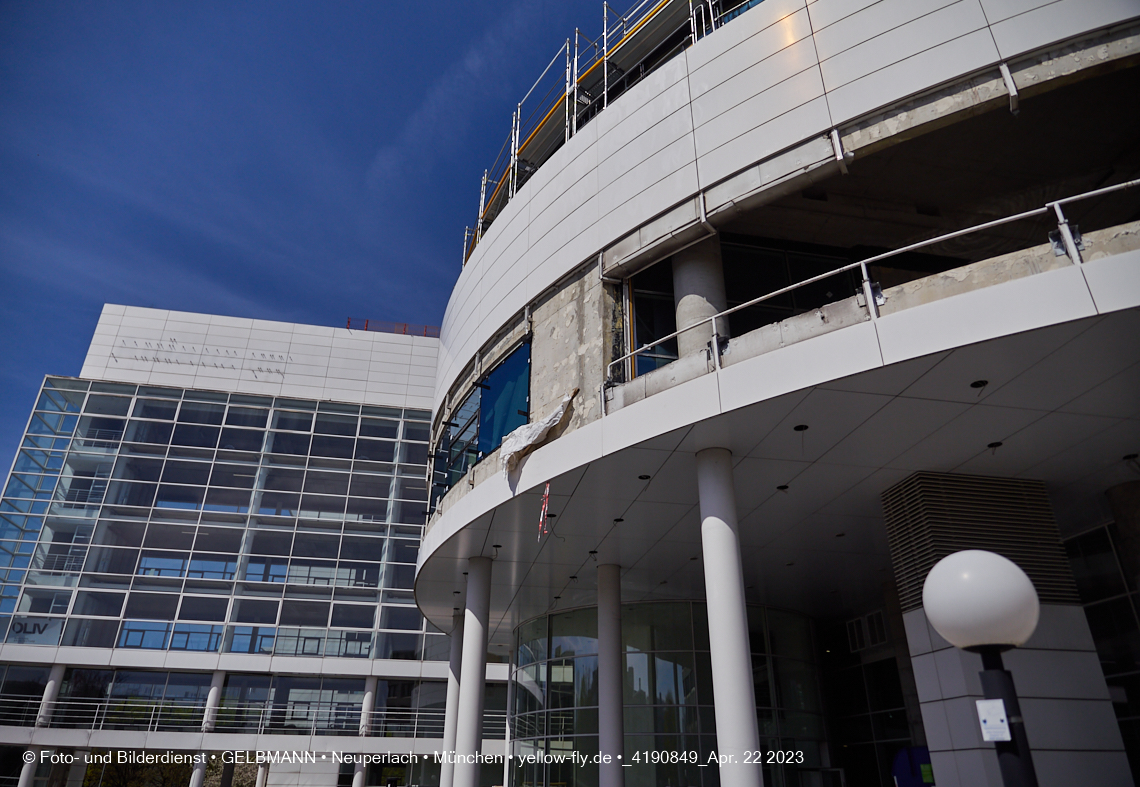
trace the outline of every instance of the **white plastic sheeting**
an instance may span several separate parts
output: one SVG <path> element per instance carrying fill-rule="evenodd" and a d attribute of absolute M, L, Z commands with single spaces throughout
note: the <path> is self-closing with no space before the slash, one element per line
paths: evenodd
<path fill-rule="evenodd" d="M 526 424 L 509 433 L 503 440 L 500 451 L 500 460 L 504 475 L 509 476 L 515 469 L 522 458 L 544 440 L 550 430 L 560 422 L 565 415 L 573 398 L 580 390 L 576 388 L 562 399 L 558 407 L 540 420 Z"/>

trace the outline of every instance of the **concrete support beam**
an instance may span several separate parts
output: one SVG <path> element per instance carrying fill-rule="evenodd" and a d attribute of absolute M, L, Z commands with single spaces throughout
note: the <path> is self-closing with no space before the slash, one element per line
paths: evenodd
<path fill-rule="evenodd" d="M 481 751 L 485 682 L 491 571 L 491 558 L 473 557 L 469 560 L 468 571 L 461 672 L 468 679 L 460 681 L 455 752 L 458 758 L 472 758 Z M 455 763 L 453 780 L 454 787 L 478 787 L 480 766 L 472 761 Z"/>
<path fill-rule="evenodd" d="M 699 323 L 726 309 L 727 305 L 719 238 L 714 236 L 676 253 L 673 257 L 673 281 L 677 331 Z M 678 336 L 678 352 L 680 358 L 705 349 L 712 336 L 711 323 L 706 326 L 687 331 Z M 720 336 L 728 337 L 727 320 L 718 320 L 717 330 Z"/>
<path fill-rule="evenodd" d="M 624 752 L 623 661 L 622 656 L 620 566 L 612 563 L 598 566 L 598 647 L 599 749 L 601 754 L 611 755 L 611 762 L 599 764 L 599 787 L 624 787 L 623 763 L 617 758 Z"/>
<path fill-rule="evenodd" d="M 453 617 L 453 626 L 450 637 L 450 650 L 448 680 L 445 708 L 445 724 L 442 751 L 446 753 L 455 751 L 463 650 L 464 622 L 464 612 L 457 609 Z M 441 765 L 441 774 L 440 783 L 441 787 L 452 787 L 454 772 L 454 763 L 447 758 Z"/>
<path fill-rule="evenodd" d="M 732 469 L 732 453 L 725 448 L 707 448 L 696 454 L 699 501 L 702 524 L 702 545 L 710 639 L 715 644 L 711 656 L 718 754 L 736 758 L 720 768 L 721 787 L 762 787 L 763 779 L 760 764 L 745 764 L 748 752 L 759 751 L 759 741 L 744 585 Z"/>

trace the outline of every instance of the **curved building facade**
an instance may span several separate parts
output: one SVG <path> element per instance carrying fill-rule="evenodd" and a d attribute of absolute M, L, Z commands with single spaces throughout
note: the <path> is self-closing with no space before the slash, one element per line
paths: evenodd
<path fill-rule="evenodd" d="M 998 758 L 977 727 L 980 657 L 953 649 L 925 623 L 921 581 L 938 558 L 963 548 L 990 548 L 1017 562 L 1033 580 L 1042 603 L 1041 625 L 1026 646 L 1009 654 L 1040 784 L 1132 784 L 1137 752 L 1134 584 L 1125 581 L 1136 541 L 1136 453 L 1140 444 L 1140 145 L 1139 7 L 1133 2 L 856 2 L 777 0 L 734 5 L 673 2 L 635 9 L 586 61 L 568 44 L 565 93 L 532 129 L 516 115 L 509 162 L 485 192 L 441 331 L 431 436 L 434 490 L 415 577 L 416 602 L 431 624 L 454 634 L 448 714 L 459 756 L 476 753 L 482 682 L 467 687 L 461 674 L 484 671 L 487 655 L 512 662 L 511 726 L 511 784 L 887 785 L 900 776 L 945 785 L 1000 785 Z M 796 654 L 776 651 L 772 618 L 804 623 Z M 563 771 L 549 757 L 577 750 L 601 760 Z M 443 783 L 475 787 L 477 766 L 458 763 Z M 635 681 L 652 653 L 653 703 Z M 1106 553 L 1117 571 L 1113 594 L 1103 594 Z M 692 771 L 661 756 L 697 750 Z M 801 665 L 798 684 L 785 682 L 782 658 Z M 651 647 L 636 638 L 639 624 L 654 632 Z"/>

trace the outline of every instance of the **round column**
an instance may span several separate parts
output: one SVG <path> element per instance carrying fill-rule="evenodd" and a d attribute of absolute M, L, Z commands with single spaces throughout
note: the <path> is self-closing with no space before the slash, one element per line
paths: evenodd
<path fill-rule="evenodd" d="M 48 727 L 66 670 L 66 664 L 57 664 L 52 665 L 42 696 L 35 723 L 35 727 Z"/>
<path fill-rule="evenodd" d="M 258 764 L 258 768 L 255 783 L 255 787 L 266 787 L 269 769 L 269 765 L 266 763 Z"/>
<path fill-rule="evenodd" d="M 707 319 L 727 308 L 722 262 L 718 237 L 713 236 L 673 255 L 672 267 L 677 331 Z M 711 324 L 707 323 L 702 327 L 687 331 L 678 336 L 678 355 L 683 357 L 705 349 L 712 336 Z M 718 334 L 723 337 L 728 337 L 727 319 L 720 319 L 717 324 Z"/>
<path fill-rule="evenodd" d="M 365 780 L 367 767 L 363 761 L 363 756 L 361 760 L 356 762 L 354 766 L 354 770 L 352 782 L 352 787 L 365 787 Z"/>
<path fill-rule="evenodd" d="M 18 787 L 32 787 L 35 774 L 42 754 L 39 750 L 33 749 L 27 749 L 37 755 L 35 759 L 30 762 L 24 761 L 18 781 Z"/>
<path fill-rule="evenodd" d="M 453 782 L 454 787 L 478 787 L 480 766 L 474 759 L 481 752 L 483 709 L 484 704 L 491 568 L 491 559 L 484 557 L 473 557 L 469 559 L 461 671 L 468 679 L 460 681 L 455 752 L 457 757 L 468 761 L 455 762 Z"/>
<path fill-rule="evenodd" d="M 453 616 L 453 627 L 450 637 L 450 649 L 448 678 L 445 708 L 444 733 L 442 746 L 445 758 L 441 765 L 441 774 L 440 783 L 441 787 L 452 787 L 454 772 L 454 761 L 445 755 L 455 752 L 463 649 L 464 623 L 464 612 L 457 609 Z"/>
<path fill-rule="evenodd" d="M 745 765 L 746 753 L 759 750 L 759 742 L 744 586 L 730 451 L 722 448 L 707 448 L 696 454 L 699 497 L 702 526 L 702 545 L 710 639 L 714 645 L 711 654 L 718 755 L 734 757 L 720 767 L 721 787 L 762 787 L 763 779 L 760 765 Z"/>
<path fill-rule="evenodd" d="M 220 700 L 224 685 L 225 671 L 214 671 L 212 677 L 202 721 L 201 730 L 204 734 L 211 732 L 215 729 Z"/>
<path fill-rule="evenodd" d="M 372 718 L 375 705 L 375 697 L 378 681 L 377 676 L 368 676 L 366 679 L 364 693 L 362 700 L 361 714 L 358 730 L 359 736 L 366 737 L 371 734 L 372 726 Z"/>
<path fill-rule="evenodd" d="M 606 564 L 598 566 L 598 600 L 597 607 L 598 629 L 598 650 L 599 750 L 602 755 L 609 755 L 611 761 L 599 763 L 599 787 L 624 787 L 623 762 L 618 759 L 624 752 L 623 687 L 623 652 L 621 638 L 621 610 L 620 565 Z"/>
<path fill-rule="evenodd" d="M 202 787 L 205 778 L 207 765 L 207 759 L 203 758 L 201 762 L 195 762 L 189 783 L 189 787 Z"/>

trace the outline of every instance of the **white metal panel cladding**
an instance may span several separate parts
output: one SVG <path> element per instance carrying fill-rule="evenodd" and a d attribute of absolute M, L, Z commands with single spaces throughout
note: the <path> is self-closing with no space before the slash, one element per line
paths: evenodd
<path fill-rule="evenodd" d="M 494 315 L 513 315 L 564 275 L 652 219 L 733 175 L 793 146 L 905 99 L 1047 46 L 1136 18 L 1140 12 L 1137 0 L 917 0 L 814 0 L 767 0 L 701 40 L 630 88 L 557 151 L 504 207 L 461 271 L 443 322 L 434 401 L 437 408 L 461 371 L 503 323 Z"/>

